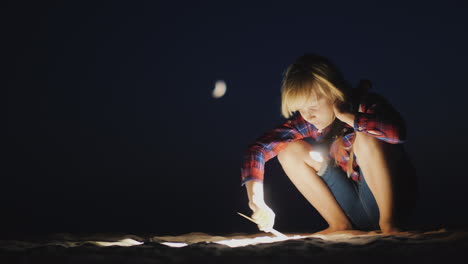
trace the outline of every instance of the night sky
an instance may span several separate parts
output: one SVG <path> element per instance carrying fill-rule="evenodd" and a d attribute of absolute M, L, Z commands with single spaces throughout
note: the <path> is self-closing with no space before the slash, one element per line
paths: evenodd
<path fill-rule="evenodd" d="M 466 1 L 438 1 L 434 4 L 423 1 L 390 2 L 386 5 L 377 1 L 273 1 L 241 3 L 237 1 L 94 1 L 91 5 L 80 1 L 15 1 L 2 6 L 3 71 L 6 89 L 6 134 L 2 142 L 1 234 L 58 232 L 125 232 L 158 234 L 256 232 L 256 226 L 237 215 L 236 211 L 250 214 L 245 189 L 240 187 L 240 169 L 242 154 L 249 143 L 284 120 L 280 114 L 280 87 L 283 71 L 299 56 L 308 52 L 321 54 L 335 62 L 354 86 L 361 79 L 369 79 L 374 83 L 373 91 L 384 95 L 406 119 L 408 130 L 406 148 L 418 171 L 420 186 L 419 206 L 413 221 L 422 226 L 463 226 L 468 220 L 467 172 L 466 107 L 468 44 L 468 5 Z M 276 214 L 276 229 L 282 232 L 316 231 L 325 227 L 325 222 L 300 194 L 286 176 L 276 158 L 266 164 L 265 186 L 266 200 Z M 211 95 L 216 80 L 225 80 L 227 91 L 224 97 L 215 100 Z"/>

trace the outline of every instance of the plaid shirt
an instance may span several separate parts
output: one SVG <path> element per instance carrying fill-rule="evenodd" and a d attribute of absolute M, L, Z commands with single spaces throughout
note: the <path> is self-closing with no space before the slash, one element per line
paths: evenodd
<path fill-rule="evenodd" d="M 288 143 L 310 137 L 318 141 L 330 130 L 330 126 L 324 129 L 319 133 L 318 129 L 313 125 L 304 120 L 300 114 L 297 113 L 282 124 L 264 134 L 248 147 L 244 154 L 243 162 L 241 170 L 241 175 L 242 185 L 251 180 L 263 182 L 265 162 L 275 157 L 280 151 L 286 147 Z M 339 165 L 343 171 L 346 171 L 351 146 L 354 141 L 356 131 L 361 132 L 392 144 L 403 143 L 406 135 L 406 131 L 404 122 L 399 113 L 382 97 L 373 93 L 369 93 L 361 99 L 359 106 L 359 111 L 355 114 L 354 127 L 345 125 L 348 129 L 343 138 L 345 149 L 340 153 L 342 162 Z M 362 178 L 359 172 L 359 167 L 354 158 L 353 170 L 349 176 L 353 180 L 358 181 Z M 332 160 L 338 148 L 335 140 L 330 147 L 329 155 Z"/>

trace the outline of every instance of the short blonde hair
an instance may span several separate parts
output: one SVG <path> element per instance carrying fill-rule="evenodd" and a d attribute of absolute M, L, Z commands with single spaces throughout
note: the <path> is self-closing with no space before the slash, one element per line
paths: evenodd
<path fill-rule="evenodd" d="M 285 118 L 289 118 L 305 104 L 309 99 L 314 97 L 323 96 L 332 101 L 345 102 L 346 98 L 346 91 L 347 87 L 343 77 L 336 67 L 329 61 L 325 58 L 314 54 L 305 54 L 297 59 L 296 62 L 289 66 L 285 72 L 281 89 L 281 113 Z"/>

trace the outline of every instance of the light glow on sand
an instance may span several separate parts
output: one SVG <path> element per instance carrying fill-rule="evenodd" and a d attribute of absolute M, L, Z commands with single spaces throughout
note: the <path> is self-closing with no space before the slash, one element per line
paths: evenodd
<path fill-rule="evenodd" d="M 393 236 L 402 236 L 408 238 L 419 240 L 425 234 L 437 234 L 445 231 L 442 229 L 439 231 L 423 233 L 405 232 L 400 232 L 390 235 L 381 233 L 374 231 L 363 231 L 355 230 L 341 231 L 325 234 L 295 234 L 285 235 L 285 237 L 267 236 L 258 236 L 254 237 L 250 236 L 235 236 L 228 239 L 227 237 L 209 236 L 203 233 L 203 236 L 197 235 L 174 237 L 164 237 L 165 241 L 159 243 L 172 247 L 182 247 L 196 243 L 216 243 L 234 248 L 260 244 L 280 242 L 288 240 L 302 239 L 307 238 L 309 240 L 302 240 L 303 244 L 329 246 L 333 248 L 333 243 L 344 243 L 352 245 L 364 246 L 378 242 L 381 240 L 394 240 Z"/>
<path fill-rule="evenodd" d="M 109 246 L 118 246 L 127 247 L 139 245 L 143 244 L 143 242 L 138 241 L 128 238 L 124 239 L 122 239 L 115 242 L 101 241 L 91 241 L 94 243 L 100 246 L 108 247 Z"/>
<path fill-rule="evenodd" d="M 263 236 L 251 238 L 244 238 L 234 239 L 215 241 L 206 241 L 206 243 L 213 243 L 220 244 L 228 246 L 232 248 L 241 247 L 252 245 L 268 243 L 272 243 L 284 241 L 288 240 L 299 239 L 305 238 L 307 236 L 294 235 L 296 236 L 286 236 L 282 237 L 274 236 Z M 184 247 L 188 245 L 187 243 L 173 242 L 162 242 L 161 244 L 171 247 L 178 247 L 176 248 Z"/>
<path fill-rule="evenodd" d="M 219 80 L 215 82 L 215 87 L 212 93 L 213 98 L 219 99 L 220 98 L 226 93 L 227 88 L 226 84 L 223 80 Z"/>
<path fill-rule="evenodd" d="M 318 162 L 323 162 L 323 158 L 320 152 L 312 151 L 310 152 L 309 153 L 311 158 L 314 160 Z"/>
<path fill-rule="evenodd" d="M 239 239 L 235 239 L 219 241 L 214 242 L 214 243 L 221 244 L 231 247 L 231 248 L 249 246 L 247 245 L 252 245 L 277 242 L 289 240 L 298 239 L 304 238 L 304 236 L 295 236 L 287 237 L 289 236 L 280 237 L 276 236 L 272 237 L 268 236 L 261 236 L 263 237 L 247 238 Z"/>
<path fill-rule="evenodd" d="M 178 247 L 176 248 L 184 247 L 188 245 L 187 243 L 186 243 L 170 242 L 162 242 L 161 244 L 171 247 Z"/>

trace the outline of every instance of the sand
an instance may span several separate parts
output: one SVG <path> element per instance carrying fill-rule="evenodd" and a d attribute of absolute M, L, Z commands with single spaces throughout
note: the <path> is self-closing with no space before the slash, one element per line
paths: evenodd
<path fill-rule="evenodd" d="M 393 235 L 383 235 L 375 232 L 354 234 L 338 233 L 327 235 L 295 234 L 286 234 L 290 239 L 286 240 L 265 233 L 251 234 L 233 234 L 221 236 L 197 232 L 175 236 L 154 235 L 104 234 L 79 235 L 75 234 L 57 234 L 27 239 L 0 240 L 0 263 L 193 263 L 358 263 L 468 263 L 468 230 L 441 230 L 405 232 Z"/>

